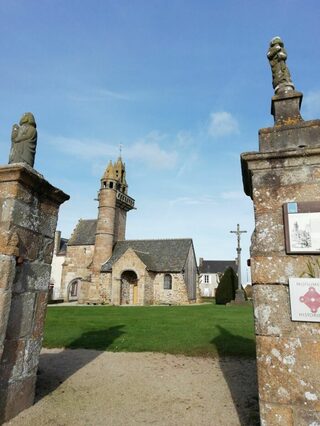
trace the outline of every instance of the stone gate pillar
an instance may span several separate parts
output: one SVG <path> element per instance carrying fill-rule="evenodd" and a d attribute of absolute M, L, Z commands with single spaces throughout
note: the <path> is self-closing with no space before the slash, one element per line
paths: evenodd
<path fill-rule="evenodd" d="M 241 155 L 244 190 L 253 200 L 255 219 L 255 229 L 252 236 L 251 253 L 251 264 L 253 291 L 261 424 L 265 426 L 274 425 L 320 425 L 320 322 L 292 321 L 290 306 L 289 278 L 305 276 L 308 271 L 308 261 L 315 265 L 316 256 L 312 254 L 292 254 L 286 250 L 283 204 L 290 203 L 320 202 L 320 120 L 303 121 L 300 115 L 300 108 L 302 94 L 293 90 L 283 92 L 272 97 L 272 111 L 275 121 L 274 127 L 259 130 L 259 152 L 245 153 Z"/>
<path fill-rule="evenodd" d="M 20 163 L 0 167 L 0 424 L 4 421 L 8 420 L 33 403 L 37 368 L 41 348 L 50 274 L 55 232 L 59 206 L 70 197 L 51 185 L 38 173 L 30 166 Z"/>

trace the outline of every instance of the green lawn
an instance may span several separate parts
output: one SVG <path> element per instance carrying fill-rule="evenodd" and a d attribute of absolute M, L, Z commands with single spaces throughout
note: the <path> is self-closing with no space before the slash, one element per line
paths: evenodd
<path fill-rule="evenodd" d="M 49 307 L 45 327 L 44 346 L 50 348 L 56 347 L 77 348 L 86 348 L 113 351 L 139 352 L 148 351 L 190 355 L 213 356 L 217 355 L 251 357 L 255 357 L 255 346 L 253 324 L 253 314 L 251 306 L 232 307 L 210 304 L 193 306 L 115 307 L 111 306 L 79 307 Z"/>

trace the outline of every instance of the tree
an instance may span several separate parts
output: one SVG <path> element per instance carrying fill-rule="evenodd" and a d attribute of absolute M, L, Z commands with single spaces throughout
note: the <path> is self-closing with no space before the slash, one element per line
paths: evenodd
<path fill-rule="evenodd" d="M 235 293 L 237 288 L 237 284 L 238 278 L 232 267 L 228 267 L 225 271 L 221 279 L 217 288 L 215 298 L 216 304 L 225 304 L 235 299 Z"/>

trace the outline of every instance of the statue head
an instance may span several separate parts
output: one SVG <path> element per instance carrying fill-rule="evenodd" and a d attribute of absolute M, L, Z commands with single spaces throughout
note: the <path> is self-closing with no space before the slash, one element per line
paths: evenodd
<path fill-rule="evenodd" d="M 19 125 L 28 124 L 36 128 L 36 124 L 35 119 L 33 114 L 29 112 L 25 112 L 27 113 L 24 113 L 20 120 Z"/>
<path fill-rule="evenodd" d="M 272 47 L 276 45 L 281 45 L 279 46 L 284 47 L 284 43 L 283 42 L 279 36 L 276 36 L 275 38 L 274 36 L 270 42 L 270 47 Z"/>

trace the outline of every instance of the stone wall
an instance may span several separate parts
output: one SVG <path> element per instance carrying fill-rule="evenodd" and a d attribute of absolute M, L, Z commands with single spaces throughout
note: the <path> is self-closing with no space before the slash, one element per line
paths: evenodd
<path fill-rule="evenodd" d="M 33 403 L 35 386 L 39 355 L 41 348 L 53 249 L 54 234 L 56 227 L 59 205 L 70 197 L 53 187 L 29 166 L 20 164 L 12 164 L 0 167 L 0 333 L 0 423 L 13 417 L 22 410 Z"/>
<path fill-rule="evenodd" d="M 86 279 L 90 276 L 91 272 L 89 268 L 93 259 L 94 245 L 76 245 L 74 246 L 68 246 L 66 255 L 65 260 L 63 266 L 61 284 L 61 296 L 66 302 L 68 299 L 68 287 L 70 283 L 73 279 L 78 278 Z"/>
<path fill-rule="evenodd" d="M 99 286 L 99 290 L 98 290 L 101 303 L 106 304 L 112 304 L 112 274 L 113 273 L 110 272 L 106 273 L 101 273 L 100 275 Z"/>
<path fill-rule="evenodd" d="M 187 292 L 187 287 L 184 278 L 183 274 L 179 273 L 170 274 L 172 278 L 172 290 L 164 289 L 164 273 L 159 273 L 155 275 L 154 284 L 154 304 L 169 304 L 176 305 L 185 304 L 189 303 Z"/>

